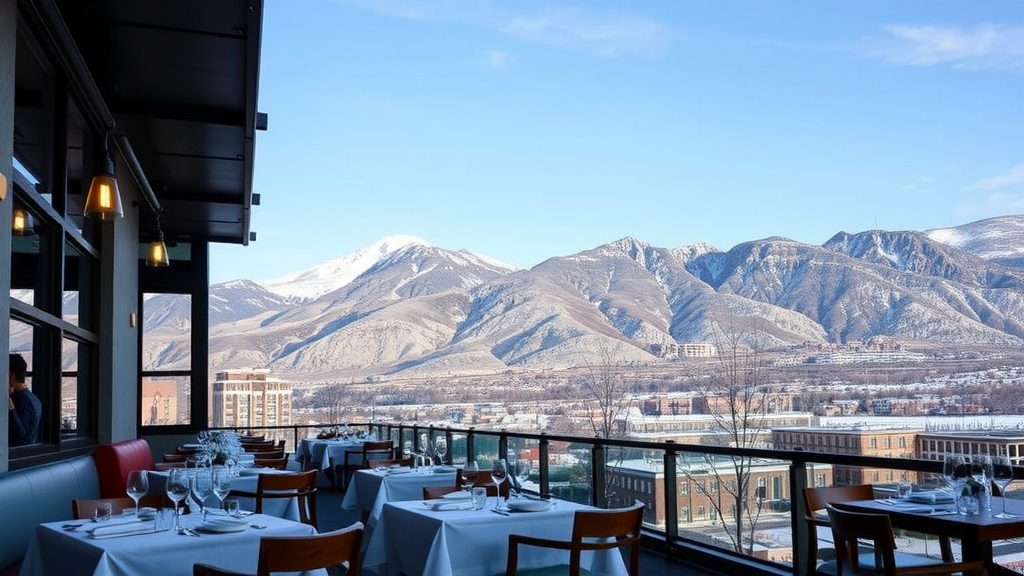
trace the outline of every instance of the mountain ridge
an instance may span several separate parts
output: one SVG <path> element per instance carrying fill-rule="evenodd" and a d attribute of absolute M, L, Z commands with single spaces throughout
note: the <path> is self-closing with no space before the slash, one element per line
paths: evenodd
<path fill-rule="evenodd" d="M 839 232 L 819 247 L 778 236 L 741 243 L 724 252 L 704 243 L 664 249 L 629 236 L 571 255 L 550 258 L 529 269 L 517 270 L 464 250 L 450 251 L 422 241 L 403 242 L 384 239 L 368 248 L 378 256 L 346 269 L 352 277 L 340 287 L 316 280 L 318 288 L 283 295 L 256 281 L 237 281 L 211 286 L 211 366 L 227 368 L 268 367 L 286 377 L 321 378 L 489 373 L 509 369 L 557 369 L 613 362 L 662 363 L 664 352 L 681 343 L 728 341 L 759 348 L 857 343 L 881 336 L 908 342 L 1021 346 L 1024 339 L 1024 268 L 1013 266 L 1015 250 L 1006 248 L 1024 245 L 1024 218 L 1012 216 L 976 222 L 936 232 L 894 231 Z M 170 300 L 164 305 L 147 306 L 148 359 L 170 368 L 181 354 L 173 341 L 179 324 Z M 346 257 L 331 262 L 360 260 Z"/>

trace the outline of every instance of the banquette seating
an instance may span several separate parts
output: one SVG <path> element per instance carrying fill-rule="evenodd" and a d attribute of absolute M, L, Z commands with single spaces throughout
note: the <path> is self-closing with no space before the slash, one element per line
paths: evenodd
<path fill-rule="evenodd" d="M 133 469 L 153 469 L 153 459 L 148 442 L 142 438 L 97 447 L 94 453 L 36 467 L 0 474 L 0 510 L 4 510 L 4 537 L 0 539 L 0 576 L 16 575 L 22 559 L 38 523 L 69 519 L 72 500 L 125 496 L 127 473 Z"/>

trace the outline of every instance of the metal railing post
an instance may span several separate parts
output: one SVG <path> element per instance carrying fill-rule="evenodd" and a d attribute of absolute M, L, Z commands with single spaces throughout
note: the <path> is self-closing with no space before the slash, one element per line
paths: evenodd
<path fill-rule="evenodd" d="M 595 507 L 602 508 L 607 508 L 605 448 L 603 442 L 598 441 L 594 444 L 592 450 L 592 487 L 591 502 Z"/>
<path fill-rule="evenodd" d="M 498 445 L 498 449 L 496 457 L 497 460 L 506 459 L 507 461 L 508 447 L 508 437 L 507 430 L 502 429 L 499 436 Z"/>
<path fill-rule="evenodd" d="M 679 537 L 678 493 L 679 493 L 677 474 L 677 451 L 672 440 L 668 440 L 663 459 L 664 473 L 664 489 L 665 505 L 664 509 L 666 546 L 671 556 L 676 547 L 676 543 Z"/>
<path fill-rule="evenodd" d="M 447 450 L 446 448 L 445 456 L 441 458 L 439 463 L 442 465 L 449 464 L 453 461 L 453 457 L 452 450 L 453 449 L 452 432 L 450 428 L 446 428 L 444 434 Z"/>
<path fill-rule="evenodd" d="M 538 454 L 539 484 L 539 493 L 541 497 L 546 498 L 550 497 L 550 484 L 549 467 L 550 441 L 542 433 L 542 437 L 539 441 Z"/>
<path fill-rule="evenodd" d="M 474 428 L 470 427 L 467 432 L 466 437 L 466 446 L 467 464 L 475 459 L 475 455 L 474 436 L 475 438 Z"/>
<path fill-rule="evenodd" d="M 807 573 L 807 566 L 809 558 L 808 539 L 817 537 L 816 532 L 812 534 L 804 519 L 808 512 L 803 489 L 808 486 L 808 478 L 806 464 L 802 461 L 792 461 L 789 470 L 792 532 L 793 556 L 793 567 L 795 576 L 814 576 Z"/>

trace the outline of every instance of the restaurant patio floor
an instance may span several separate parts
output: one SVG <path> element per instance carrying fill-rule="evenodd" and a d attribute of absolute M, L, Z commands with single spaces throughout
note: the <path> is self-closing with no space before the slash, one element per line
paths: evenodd
<path fill-rule="evenodd" d="M 324 532 L 345 527 L 358 520 L 358 512 L 353 510 L 342 510 L 341 505 L 344 494 L 322 487 L 318 492 L 317 510 L 319 530 Z M 645 551 L 641 554 L 640 563 L 640 572 L 645 576 L 671 575 L 676 576 L 719 576 L 714 573 L 683 563 L 670 561 L 655 553 Z M 371 575 L 375 573 L 364 569 L 365 574 Z"/>

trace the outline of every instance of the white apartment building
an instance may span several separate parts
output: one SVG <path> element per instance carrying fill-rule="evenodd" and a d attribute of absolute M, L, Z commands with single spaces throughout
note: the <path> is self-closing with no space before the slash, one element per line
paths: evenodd
<path fill-rule="evenodd" d="M 216 427 L 235 427 L 252 429 L 268 426 L 284 426 L 292 424 L 292 407 L 293 387 L 290 382 L 271 377 L 267 368 L 218 372 L 211 386 L 211 426 Z"/>

